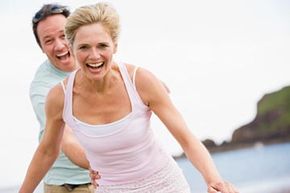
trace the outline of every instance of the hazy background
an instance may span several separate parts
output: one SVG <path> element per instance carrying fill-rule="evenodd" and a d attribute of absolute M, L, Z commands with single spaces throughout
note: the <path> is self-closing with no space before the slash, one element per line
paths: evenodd
<path fill-rule="evenodd" d="M 116 59 L 144 67 L 150 70 L 166 83 L 171 90 L 171 96 L 192 130 L 200 139 L 211 138 L 219 143 L 225 140 L 229 140 L 234 129 L 252 120 L 256 112 L 256 102 L 266 93 L 271 92 L 290 84 L 290 0 L 206 0 L 202 1 L 192 0 L 167 1 L 163 0 L 146 0 L 139 1 L 127 0 L 111 1 L 120 14 L 122 28 L 119 45 L 119 50 Z M 0 150 L 1 154 L 0 175 L 0 187 L 19 184 L 23 178 L 28 164 L 37 145 L 38 124 L 32 109 L 28 95 L 29 85 L 38 66 L 45 58 L 34 39 L 31 27 L 31 19 L 34 13 L 45 3 L 50 3 L 55 1 L 29 0 L 11 0 L 8 2 L 0 1 L 0 16 L 1 20 L 0 41 L 1 66 L 0 85 L 0 115 L 1 119 Z M 180 149 L 172 138 L 168 136 L 164 129 L 158 129 L 157 133 L 170 152 L 174 154 L 179 153 Z M 98 2 L 87 0 L 56 1 L 67 5 L 73 10 L 78 6 Z M 154 126 L 160 126 L 160 122 L 154 121 Z"/>

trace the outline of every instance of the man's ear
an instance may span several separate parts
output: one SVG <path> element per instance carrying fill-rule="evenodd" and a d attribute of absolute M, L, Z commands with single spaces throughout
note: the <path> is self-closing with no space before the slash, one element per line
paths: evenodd
<path fill-rule="evenodd" d="M 45 51 L 44 52 L 42 45 L 41 47 L 41 43 L 39 46 L 42 52 L 42 53 L 46 54 Z"/>

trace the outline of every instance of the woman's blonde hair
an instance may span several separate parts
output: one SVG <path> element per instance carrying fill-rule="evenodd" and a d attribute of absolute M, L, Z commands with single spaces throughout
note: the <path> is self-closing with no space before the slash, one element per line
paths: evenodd
<path fill-rule="evenodd" d="M 110 4 L 102 2 L 103 3 L 99 3 L 92 5 L 83 6 L 77 9 L 68 17 L 67 22 L 65 26 L 65 34 L 67 39 L 72 46 L 75 38 L 76 32 L 81 26 L 97 23 L 101 23 L 105 28 L 107 28 L 110 35 L 114 43 L 117 43 L 119 35 L 120 30 L 119 17 L 118 13 L 116 11 Z"/>

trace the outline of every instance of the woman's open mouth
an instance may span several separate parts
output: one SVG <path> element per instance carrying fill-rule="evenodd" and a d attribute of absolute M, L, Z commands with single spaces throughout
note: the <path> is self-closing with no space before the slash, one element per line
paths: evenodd
<path fill-rule="evenodd" d="M 103 67 L 104 63 L 105 62 L 102 62 L 98 63 L 87 63 L 86 65 L 91 68 L 99 68 Z"/>

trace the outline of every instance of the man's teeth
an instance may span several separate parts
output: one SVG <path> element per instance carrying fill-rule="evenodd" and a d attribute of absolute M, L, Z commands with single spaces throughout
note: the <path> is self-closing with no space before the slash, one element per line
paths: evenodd
<path fill-rule="evenodd" d="M 70 56 L 68 51 L 61 53 L 56 55 L 57 58 L 61 60 L 65 60 L 66 59 Z"/>
<path fill-rule="evenodd" d="M 89 63 L 88 66 L 92 67 L 97 68 L 103 65 L 103 63 L 97 63 L 91 64 L 93 63 Z"/>
<path fill-rule="evenodd" d="M 57 55 L 57 57 L 61 57 L 67 55 L 68 54 L 68 50 L 67 52 L 61 53 Z"/>

